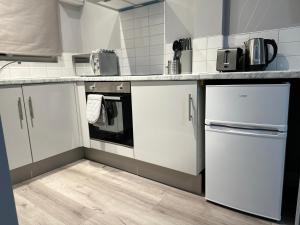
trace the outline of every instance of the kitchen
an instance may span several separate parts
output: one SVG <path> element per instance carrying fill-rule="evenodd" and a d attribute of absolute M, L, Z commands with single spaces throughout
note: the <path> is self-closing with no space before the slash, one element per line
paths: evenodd
<path fill-rule="evenodd" d="M 12 0 L 0 2 L 1 27 L 0 40 L 0 110 L 2 124 L 1 155 L 1 194 L 5 207 L 0 207 L 1 224 L 234 224 L 299 224 L 300 205 L 298 192 L 299 186 L 299 154 L 297 150 L 299 117 L 300 39 L 300 3 L 296 0 L 249 1 L 235 0 L 193 0 L 189 1 L 171 0 L 113 0 L 107 1 L 81 0 Z"/>

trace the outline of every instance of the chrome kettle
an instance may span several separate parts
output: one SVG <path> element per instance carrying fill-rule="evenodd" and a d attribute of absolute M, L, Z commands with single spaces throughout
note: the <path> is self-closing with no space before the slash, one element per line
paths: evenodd
<path fill-rule="evenodd" d="M 272 39 L 254 38 L 245 42 L 246 58 L 246 69 L 249 70 L 263 70 L 274 60 L 277 55 L 278 49 L 278 47 L 275 41 L 275 40 Z M 268 47 L 269 45 L 273 47 L 273 54 L 271 58 L 270 60 L 269 58 L 269 49 Z"/>

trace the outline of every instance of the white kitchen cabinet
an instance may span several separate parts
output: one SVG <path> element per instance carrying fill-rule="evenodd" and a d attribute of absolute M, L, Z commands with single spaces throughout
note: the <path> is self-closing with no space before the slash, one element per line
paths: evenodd
<path fill-rule="evenodd" d="M 47 84 L 29 85 L 23 86 L 23 91 L 27 115 L 28 127 L 32 151 L 33 159 L 34 162 L 65 152 L 80 146 L 79 126 L 77 114 L 75 85 L 72 83 L 58 83 L 54 84 Z"/>
<path fill-rule="evenodd" d="M 204 168 L 202 137 L 203 121 L 202 121 L 204 110 L 201 109 L 203 105 L 201 102 L 201 89 L 196 81 L 164 81 L 151 82 L 132 82 L 132 89 L 133 126 L 134 136 L 134 151 L 136 159 L 189 174 L 196 175 Z"/>
<path fill-rule="evenodd" d="M 7 87 L 0 87 L 0 112 L 1 116 L 4 135 L 6 148 L 9 164 L 10 170 L 32 163 L 32 159 L 27 126 L 26 117 L 22 92 L 21 86 L 11 86 Z"/>

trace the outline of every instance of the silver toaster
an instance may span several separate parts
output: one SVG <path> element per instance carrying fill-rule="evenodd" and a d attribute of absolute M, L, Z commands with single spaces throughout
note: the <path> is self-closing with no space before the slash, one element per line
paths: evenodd
<path fill-rule="evenodd" d="M 112 50 L 108 50 L 100 49 L 102 50 L 97 50 L 92 52 L 90 55 L 90 62 L 92 70 L 94 74 L 94 75 L 105 76 L 118 76 L 120 75 L 119 68 L 119 62 L 118 57 L 114 51 Z"/>

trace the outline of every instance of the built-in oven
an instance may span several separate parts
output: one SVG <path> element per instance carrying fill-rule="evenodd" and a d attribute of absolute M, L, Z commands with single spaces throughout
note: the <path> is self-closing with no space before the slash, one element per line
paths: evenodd
<path fill-rule="evenodd" d="M 90 139 L 105 141 L 119 144 L 131 147 L 133 147 L 133 137 L 132 114 L 131 91 L 130 82 L 86 82 L 85 85 L 86 95 L 86 99 L 89 94 L 98 94 L 103 96 L 107 118 L 106 123 L 101 125 L 95 124 L 89 124 Z"/>

